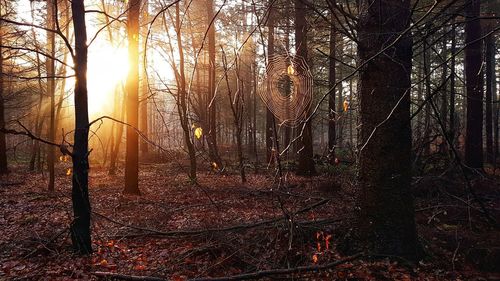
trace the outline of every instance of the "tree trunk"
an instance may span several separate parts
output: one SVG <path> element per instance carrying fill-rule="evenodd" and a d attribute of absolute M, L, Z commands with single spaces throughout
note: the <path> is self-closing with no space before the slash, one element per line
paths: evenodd
<path fill-rule="evenodd" d="M 480 10 L 480 0 L 466 0 L 465 11 L 467 20 L 465 24 L 465 32 L 466 36 L 465 43 L 465 64 L 467 108 L 466 128 L 465 145 L 465 162 L 467 166 L 471 168 L 482 169 L 483 165 L 483 138 L 482 134 L 483 126 L 483 72 L 481 67 L 482 63 L 482 40 L 479 40 L 481 36 L 481 29 L 479 16 Z"/>
<path fill-rule="evenodd" d="M 179 56 L 179 79 L 177 105 L 181 126 L 183 130 L 184 136 L 184 140 L 187 148 L 190 161 L 190 169 L 189 176 L 192 181 L 195 181 L 197 176 L 196 174 L 197 172 L 196 156 L 193 142 L 192 141 L 190 131 L 187 107 L 188 103 L 186 89 L 186 83 L 184 67 L 184 51 L 182 43 L 181 28 L 181 24 L 179 2 L 176 5 L 176 28 L 177 40 Z"/>
<path fill-rule="evenodd" d="M 1 46 L 3 40 L 2 36 L 3 32 L 0 32 L 0 128 L 5 128 L 5 105 L 3 95 L 4 86 L 3 63 L 3 55 Z M 7 159 L 6 146 L 6 135 L 2 132 L 0 132 L 0 175 L 8 173 Z M 0 20 L 0 29 L 2 24 Z"/>
<path fill-rule="evenodd" d="M 493 144 L 493 135 L 492 128 L 493 130 L 492 117 L 492 105 L 493 87 L 493 83 L 496 82 L 495 76 L 494 65 L 495 61 L 494 52 L 494 48 L 495 48 L 492 33 L 486 37 L 485 43 L 486 47 L 486 53 L 485 57 L 486 61 L 486 87 L 485 104 L 486 108 L 485 113 L 486 148 L 486 159 L 489 163 L 493 163 L 494 159 Z M 491 30 L 490 26 L 487 31 Z"/>
<path fill-rule="evenodd" d="M 147 66 L 147 47 L 143 45 L 143 55 L 145 59 L 143 61 L 144 64 L 142 68 L 142 79 L 141 92 L 142 92 L 140 104 L 140 130 L 147 138 L 148 134 L 148 80 L 146 68 Z M 143 10 L 142 17 L 142 26 L 143 24 L 142 33 L 143 42 L 145 42 L 145 38 L 147 35 L 147 24 L 149 20 L 148 5 L 149 0 L 144 0 Z M 141 138 L 140 145 L 140 149 L 143 154 L 147 154 L 149 150 L 147 139 Z"/>
<path fill-rule="evenodd" d="M 431 123 L 431 106 L 428 101 L 425 105 L 424 129 L 423 140 L 423 146 L 424 144 L 423 151 L 424 155 L 428 156 L 430 154 L 431 150 L 430 135 L 432 130 Z M 423 43 L 424 48 L 423 53 L 424 59 L 424 63 L 423 70 L 424 68 L 425 86 L 426 90 L 425 99 L 427 102 L 431 97 L 431 76 L 430 69 L 431 71 L 430 60 L 430 48 L 427 42 L 427 39 L 424 39 L 424 45 Z"/>
<path fill-rule="evenodd" d="M 456 62 L 456 54 L 455 56 L 456 48 L 456 31 L 455 20 L 452 21 L 451 46 L 451 52 L 452 56 L 450 66 L 451 70 L 450 77 L 450 92 L 449 115 L 449 138 L 451 141 L 451 145 L 454 145 L 455 141 L 456 124 L 455 123 L 455 82 L 456 68 L 455 70 Z"/>
<path fill-rule="evenodd" d="M 50 107 L 49 109 L 50 117 L 48 129 L 48 140 L 55 143 L 55 77 L 55 64 L 53 59 L 47 58 L 46 64 L 47 82 L 47 91 L 50 101 Z M 48 191 L 54 191 L 55 175 L 55 171 L 54 167 L 55 161 L 55 146 L 47 146 L 47 165 L 49 174 Z M 55 29 L 56 5 L 57 5 L 56 0 L 47 0 L 47 27 L 53 30 Z M 47 30 L 47 42 L 49 52 L 52 57 L 55 57 L 55 33 Z"/>
<path fill-rule="evenodd" d="M 272 112 L 266 107 L 266 121 L 265 126 L 266 148 L 266 163 L 268 164 L 273 163 L 274 156 L 273 149 L 273 128 L 274 116 Z M 274 16 L 275 10 L 271 5 L 269 8 L 269 13 L 267 22 L 268 28 L 268 41 L 267 52 L 268 58 L 267 60 L 269 64 L 271 59 L 274 55 L 274 20 L 275 22 Z"/>
<path fill-rule="evenodd" d="M 301 143 L 302 147 L 300 148 L 299 157 L 299 161 L 296 174 L 308 176 L 315 175 L 316 173 L 313 156 L 312 122 L 312 120 L 310 120 L 303 125 L 306 127 L 302 130 Z M 307 38 L 306 9 L 306 7 L 302 0 L 295 0 L 295 37 L 296 51 L 297 55 L 303 58 L 306 62 L 308 61 Z M 310 112 L 306 115 L 309 116 Z"/>
<path fill-rule="evenodd" d="M 208 42 L 209 64 L 209 96 L 207 108 L 208 110 L 208 134 L 206 139 L 208 146 L 210 160 L 218 166 L 222 170 L 222 160 L 219 155 L 217 144 L 217 131 L 216 100 L 215 96 L 216 86 L 215 78 L 216 72 L 215 47 L 215 35 L 214 4 L 214 0 L 207 0 L 207 4 L 208 20 L 207 24 L 210 25 L 208 31 Z"/>
<path fill-rule="evenodd" d="M 139 16 L 141 4 L 141 0 L 130 0 L 128 7 L 128 19 L 127 23 L 128 37 L 128 51 L 130 67 L 127 79 L 126 93 L 127 109 L 127 121 L 128 125 L 126 131 L 127 140 L 126 147 L 125 182 L 125 186 L 124 193 L 131 194 L 140 194 L 138 183 L 138 175 L 139 163 L 138 158 L 139 154 L 138 135 L 135 129 L 139 128 L 138 124 L 139 104 L 139 98 L 138 94 L 139 90 L 139 71 L 138 67 L 139 59 L 139 54 L 138 50 L 139 44 Z"/>
<path fill-rule="evenodd" d="M 74 61 L 75 75 L 75 88 L 74 92 L 75 118 L 74 144 L 73 153 L 72 197 L 74 217 L 71 227 L 71 237 L 74 250 L 80 254 L 92 254 L 90 226 L 90 219 L 91 209 L 88 191 L 88 171 L 89 167 L 88 156 L 88 140 L 89 124 L 88 111 L 87 88 L 87 42 L 84 0 L 73 0 L 71 4 L 75 37 L 75 57 Z"/>
<path fill-rule="evenodd" d="M 330 164 L 335 164 L 335 156 L 336 134 L 336 99 L 335 101 L 336 93 L 334 87 L 336 82 L 335 61 L 335 56 L 336 52 L 335 48 L 336 44 L 336 32 L 334 24 L 334 16 L 332 11 L 330 31 L 329 54 L 329 90 L 331 91 L 329 95 L 328 106 L 328 146 L 328 150 L 329 152 L 328 157 Z"/>
<path fill-rule="evenodd" d="M 358 34 L 359 38 L 358 53 L 362 67 L 359 74 L 360 84 L 360 98 L 361 130 L 359 184 L 361 188 L 359 222 L 359 234 L 371 251 L 378 254 L 398 256 L 413 260 L 417 257 L 417 241 L 413 200 L 410 188 L 411 176 L 411 159 L 410 88 L 410 81 L 412 50 L 412 42 L 410 33 L 404 35 L 391 47 L 382 54 L 372 58 L 378 52 L 394 40 L 410 25 L 410 0 L 376 0 L 374 1 L 365 1 L 360 17 Z M 390 114 L 390 118 L 384 121 Z"/>

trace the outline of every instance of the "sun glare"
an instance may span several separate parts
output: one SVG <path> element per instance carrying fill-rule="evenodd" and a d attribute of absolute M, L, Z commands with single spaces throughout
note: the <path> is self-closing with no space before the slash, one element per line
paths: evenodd
<path fill-rule="evenodd" d="M 128 54 L 126 48 L 113 48 L 106 45 L 92 48 L 94 50 L 89 50 L 87 79 L 88 77 L 88 98 L 89 114 L 92 116 L 103 115 L 111 113 L 113 109 L 114 97 L 114 92 L 117 88 L 121 90 L 122 85 L 124 86 L 129 68 Z"/>

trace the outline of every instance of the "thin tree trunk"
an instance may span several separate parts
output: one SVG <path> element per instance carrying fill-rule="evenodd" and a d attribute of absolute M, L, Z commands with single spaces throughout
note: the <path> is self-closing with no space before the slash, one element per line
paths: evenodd
<path fill-rule="evenodd" d="M 494 47 L 493 35 L 489 34 L 486 38 L 485 42 L 486 48 L 486 53 L 485 57 L 486 61 L 486 87 L 485 104 L 486 108 L 485 113 L 486 148 L 486 159 L 488 163 L 493 163 L 494 159 L 493 144 L 493 137 L 492 110 L 492 104 L 493 88 L 493 84 L 495 80 L 494 61 L 495 60 L 494 53 Z M 492 28 L 490 27 L 486 30 L 488 31 Z"/>
<path fill-rule="evenodd" d="M 5 128 L 5 106 L 3 88 L 4 90 L 3 60 L 3 55 L 1 46 L 3 41 L 2 34 L 4 32 L 0 32 L 0 128 Z M 6 139 L 6 135 L 2 132 L 0 132 L 0 174 L 6 174 L 9 172 L 7 164 Z M 0 20 L 0 28 L 2 28 L 2 23 Z"/>
<path fill-rule="evenodd" d="M 217 104 L 215 95 L 216 85 L 215 79 L 216 71 L 215 48 L 215 35 L 214 4 L 214 0 L 207 0 L 208 24 L 208 42 L 209 64 L 209 80 L 208 87 L 209 85 L 208 113 L 208 134 L 206 139 L 207 141 L 209 152 L 209 156 L 212 162 L 215 163 L 218 168 L 222 169 L 222 160 L 219 155 L 217 143 L 217 127 L 216 104 Z"/>
<path fill-rule="evenodd" d="M 179 2 L 176 5 L 176 28 L 177 40 L 179 56 L 179 79 L 178 92 L 177 107 L 179 115 L 181 126 L 183 130 L 185 143 L 188 150 L 188 154 L 190 161 L 190 169 L 189 176 L 192 181 L 196 181 L 197 174 L 196 156 L 195 152 L 194 145 L 191 138 L 187 108 L 188 100 L 187 102 L 186 83 L 184 67 L 184 51 L 182 43 L 181 28 Z"/>
<path fill-rule="evenodd" d="M 124 193 L 133 194 L 141 194 L 138 186 L 139 154 L 138 133 L 134 130 L 138 128 L 139 102 L 139 65 L 139 16 L 141 4 L 141 0 L 130 0 L 128 7 L 128 19 L 127 23 L 128 37 L 128 50 L 130 67 L 127 79 L 126 93 L 127 109 L 127 121 L 128 125 L 126 129 L 127 140 L 126 147 L 125 180 L 125 186 Z"/>
<path fill-rule="evenodd" d="M 332 11 L 330 31 L 329 54 L 329 87 L 330 91 L 328 103 L 328 143 L 328 150 L 329 152 L 328 157 L 330 164 L 335 164 L 335 156 L 336 134 L 336 94 L 335 89 L 331 89 L 335 86 L 336 80 L 335 64 L 336 52 L 336 32 L 335 27 L 333 23 L 335 18 Z"/>
<path fill-rule="evenodd" d="M 455 113 L 455 97 L 456 91 L 455 87 L 456 65 L 456 54 L 455 56 L 456 48 L 456 32 L 455 19 L 452 23 L 452 27 L 451 40 L 452 38 L 451 47 L 451 53 L 452 55 L 450 69 L 451 67 L 450 80 L 450 92 L 449 115 L 449 138 L 451 141 L 451 145 L 454 145 L 455 141 L 456 128 Z"/>
<path fill-rule="evenodd" d="M 266 163 L 268 164 L 273 163 L 274 154 L 273 151 L 273 128 L 274 116 L 273 114 L 266 105 L 266 119 L 265 126 L 266 148 Z M 271 59 L 274 55 L 274 36 L 275 8 L 271 6 L 269 8 L 269 13 L 267 21 L 268 31 L 267 61 L 269 65 Z M 271 1 L 268 2 L 272 5 Z"/>
<path fill-rule="evenodd" d="M 149 136 L 148 131 L 148 80 L 146 68 L 147 66 L 147 47 L 143 45 L 143 57 L 144 57 L 142 71 L 142 79 L 141 92 L 142 92 L 140 104 L 140 131 L 147 137 Z M 149 0 L 144 0 L 143 10 L 142 17 L 142 24 L 143 28 L 141 33 L 144 41 L 147 34 L 147 24 L 149 20 L 148 5 Z M 140 145 L 140 149 L 143 154 L 147 154 L 149 150 L 149 146 L 147 140 L 141 137 Z"/>
<path fill-rule="evenodd" d="M 50 117 L 48 129 L 48 140 L 55 143 L 55 77 L 55 64 L 53 59 L 47 58 L 46 66 L 47 80 L 47 94 L 49 95 L 50 103 L 49 111 Z M 47 146 L 47 163 L 49 174 L 48 191 L 54 191 L 55 175 L 55 171 L 54 167 L 55 161 L 55 146 Z M 55 29 L 56 5 L 57 5 L 56 0 L 47 0 L 47 27 L 53 30 Z M 51 57 L 55 57 L 55 33 L 48 30 L 47 35 L 48 49 Z"/>
<path fill-rule="evenodd" d="M 431 82 L 430 67 L 431 69 L 430 62 L 430 48 L 428 44 L 426 39 L 424 39 L 424 45 L 423 43 L 424 48 L 423 52 L 424 60 L 424 72 L 426 93 L 425 98 L 428 101 L 431 97 Z M 423 148 L 424 155 L 429 155 L 431 148 L 430 137 L 431 131 L 431 107 L 428 102 L 425 106 L 424 128 L 423 143 L 424 147 Z"/>

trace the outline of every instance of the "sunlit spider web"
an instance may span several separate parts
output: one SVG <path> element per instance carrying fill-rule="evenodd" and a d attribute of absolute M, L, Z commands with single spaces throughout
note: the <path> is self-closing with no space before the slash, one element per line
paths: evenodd
<path fill-rule="evenodd" d="M 313 84 L 313 79 L 309 68 L 305 60 L 301 56 L 278 55 L 270 57 L 266 70 L 266 74 L 259 87 L 258 93 L 267 107 L 279 121 L 280 125 L 291 127 L 297 126 L 307 118 L 307 114 L 312 102 Z"/>

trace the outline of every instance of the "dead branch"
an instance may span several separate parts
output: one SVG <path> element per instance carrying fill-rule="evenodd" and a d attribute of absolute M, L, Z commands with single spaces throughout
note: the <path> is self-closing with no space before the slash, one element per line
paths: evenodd
<path fill-rule="evenodd" d="M 333 262 L 322 265 L 305 266 L 301 266 L 292 268 L 280 269 L 275 269 L 265 270 L 242 274 L 224 277 L 206 278 L 200 278 L 188 279 L 191 281 L 215 281 L 238 280 L 258 279 L 264 277 L 274 275 L 281 275 L 299 273 L 312 272 L 316 272 L 322 270 L 333 268 L 337 266 L 354 260 L 358 258 L 363 256 L 363 253 L 359 253 L 352 256 Z M 160 277 L 126 275 L 108 272 L 94 272 L 93 275 L 100 277 L 111 278 L 123 280 L 144 281 L 164 281 L 168 279 L 158 278 Z"/>

